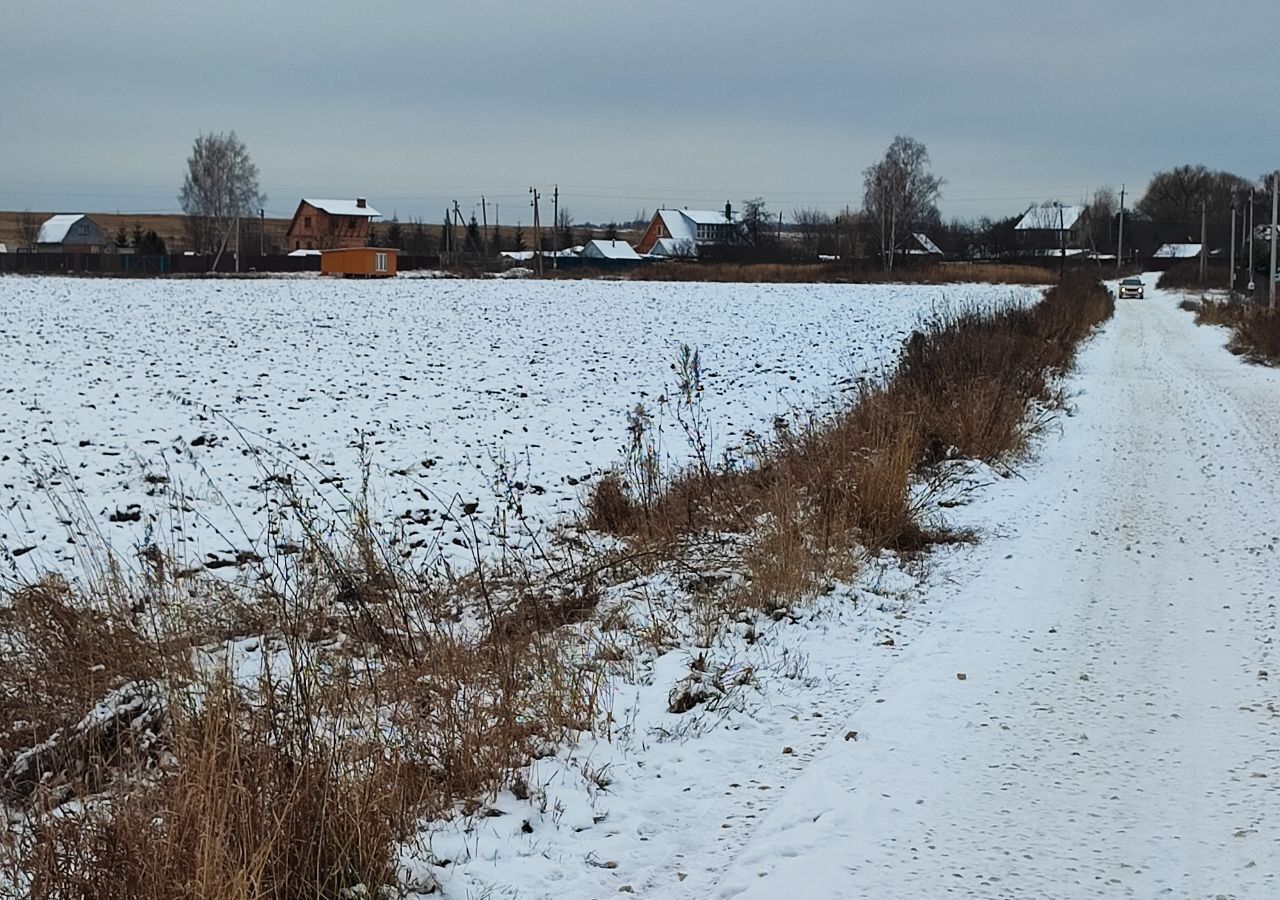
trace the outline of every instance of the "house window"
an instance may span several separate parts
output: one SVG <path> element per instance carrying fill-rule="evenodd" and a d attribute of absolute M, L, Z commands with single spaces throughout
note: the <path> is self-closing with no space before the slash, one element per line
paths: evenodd
<path fill-rule="evenodd" d="M 387 272 L 387 254 L 384 252 L 379 252 L 375 254 L 375 272 Z"/>
<path fill-rule="evenodd" d="M 312 218 L 309 216 L 305 216 L 303 220 L 304 229 L 309 230 L 312 228 Z"/>

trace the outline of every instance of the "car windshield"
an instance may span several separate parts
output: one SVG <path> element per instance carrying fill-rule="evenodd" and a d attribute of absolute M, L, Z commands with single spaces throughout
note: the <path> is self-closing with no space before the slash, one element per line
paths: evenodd
<path fill-rule="evenodd" d="M 1142 283 L 1141 279 L 1137 278 L 1127 278 L 1122 281 L 1122 284 L 1127 285 L 1141 285 Z"/>

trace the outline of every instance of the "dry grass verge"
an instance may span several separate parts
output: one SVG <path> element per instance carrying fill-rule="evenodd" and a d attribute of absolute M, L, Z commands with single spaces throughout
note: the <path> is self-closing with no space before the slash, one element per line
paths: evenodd
<path fill-rule="evenodd" d="M 1032 413 L 1036 406 L 1055 403 L 1050 378 L 1069 369 L 1079 343 L 1115 309 L 1110 293 L 1096 281 L 1077 274 L 1053 289 L 1035 307 L 970 311 L 933 324 L 907 341 L 897 371 L 880 382 L 865 385 L 858 399 L 843 413 L 796 430 L 784 430 L 747 465 L 711 468 L 705 460 L 657 485 L 652 460 L 657 455 L 641 433 L 626 466 L 597 485 L 588 503 L 588 522 L 639 543 L 668 544 L 705 532 L 736 532 L 754 536 L 752 582 L 778 583 L 789 591 L 822 582 L 854 546 L 912 550 L 951 536 L 930 527 L 921 517 L 922 493 L 914 488 L 947 458 L 962 457 L 1000 464 L 1021 455 L 1038 423 Z M 685 414 L 677 404 L 677 418 L 686 423 L 697 418 L 689 410 L 698 385 L 681 384 Z M 778 591 L 753 586 L 747 593 L 754 599 L 772 598 Z"/>
<path fill-rule="evenodd" d="M 1180 307 L 1194 312 L 1196 324 L 1220 325 L 1231 329 L 1231 337 L 1227 346 L 1230 351 L 1252 362 L 1280 367 L 1280 312 L 1248 302 L 1216 301 L 1205 298 L 1197 302 L 1184 300 Z"/>

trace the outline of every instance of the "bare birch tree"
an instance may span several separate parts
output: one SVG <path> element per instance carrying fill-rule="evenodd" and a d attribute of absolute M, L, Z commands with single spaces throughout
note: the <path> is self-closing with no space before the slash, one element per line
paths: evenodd
<path fill-rule="evenodd" d="M 38 216 L 29 209 L 25 209 L 18 217 L 17 224 L 21 248 L 29 252 L 33 252 L 37 249 L 38 239 L 42 224 Z"/>
<path fill-rule="evenodd" d="M 214 251 L 223 241 L 236 217 L 255 215 L 266 199 L 259 189 L 257 166 L 252 162 L 245 145 L 233 131 L 226 134 L 200 134 L 194 143 L 179 199 L 187 220 L 192 247 L 197 253 Z"/>
<path fill-rule="evenodd" d="M 882 259 L 886 270 L 891 269 L 899 235 L 905 235 L 925 223 L 937 221 L 938 215 L 936 204 L 944 181 L 931 173 L 929 155 L 924 144 L 910 137 L 898 135 L 892 142 L 884 158 L 864 170 L 864 207 L 867 213 L 879 226 Z"/>

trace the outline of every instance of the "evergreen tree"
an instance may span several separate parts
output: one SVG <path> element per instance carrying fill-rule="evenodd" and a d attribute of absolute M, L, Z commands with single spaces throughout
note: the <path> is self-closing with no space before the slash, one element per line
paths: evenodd
<path fill-rule="evenodd" d="M 474 212 L 466 227 L 466 239 L 468 251 L 479 253 L 483 246 L 480 234 L 479 224 Z"/>
<path fill-rule="evenodd" d="M 145 255 L 167 255 L 168 251 L 164 240 L 153 230 L 148 230 L 144 233 L 139 230 L 139 235 L 134 244 L 138 254 Z"/>
<path fill-rule="evenodd" d="M 616 222 L 611 222 L 607 224 L 605 231 L 605 240 L 612 241 L 618 240 L 618 226 Z"/>
<path fill-rule="evenodd" d="M 127 248 L 130 244 L 128 234 L 124 226 L 122 225 L 117 232 L 114 239 L 114 245 L 119 248 Z"/>
<path fill-rule="evenodd" d="M 144 237 L 144 233 L 140 222 L 135 221 L 132 232 L 131 243 L 132 246 L 137 247 L 140 245 Z"/>
<path fill-rule="evenodd" d="M 393 211 L 393 216 L 385 231 L 385 242 L 388 247 L 398 249 L 403 249 L 404 245 L 403 234 L 401 225 L 396 214 Z"/>
<path fill-rule="evenodd" d="M 412 218 L 406 245 L 407 253 L 414 255 L 427 255 L 430 251 L 430 240 L 421 218 Z"/>
<path fill-rule="evenodd" d="M 528 249 L 525 239 L 524 231 L 522 226 L 519 222 L 514 229 L 513 240 L 513 249 L 517 252 L 523 252 Z"/>

